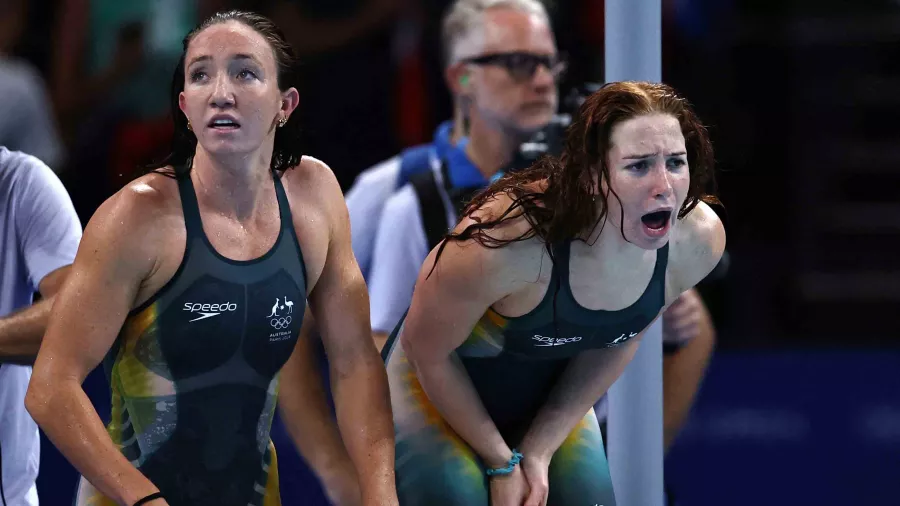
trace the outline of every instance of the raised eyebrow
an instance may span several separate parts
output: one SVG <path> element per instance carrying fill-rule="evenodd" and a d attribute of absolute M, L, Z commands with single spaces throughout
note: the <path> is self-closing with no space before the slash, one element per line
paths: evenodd
<path fill-rule="evenodd" d="M 236 61 L 239 60 L 250 60 L 259 65 L 261 64 L 257 58 L 249 54 L 244 54 L 243 53 L 234 55 L 231 59 Z M 194 58 L 189 62 L 187 66 L 189 67 L 197 63 L 212 60 L 212 57 L 209 55 L 202 55 Z"/>
<path fill-rule="evenodd" d="M 187 67 L 189 67 L 197 63 L 210 60 L 213 58 L 209 55 L 202 55 L 194 58 L 188 63 Z"/>
<path fill-rule="evenodd" d="M 262 65 L 260 61 L 254 56 L 249 54 L 245 54 L 241 53 L 242 54 L 237 54 L 232 57 L 232 60 L 236 61 L 241 60 L 250 60 L 256 64 L 260 66 Z"/>

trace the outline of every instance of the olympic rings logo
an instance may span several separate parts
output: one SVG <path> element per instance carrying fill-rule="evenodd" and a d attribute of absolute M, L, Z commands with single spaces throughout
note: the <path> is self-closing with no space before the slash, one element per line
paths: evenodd
<path fill-rule="evenodd" d="M 292 319 L 290 315 L 286 317 L 276 318 L 272 318 L 270 321 L 270 325 L 274 328 L 279 330 L 287 328 L 291 323 Z"/>

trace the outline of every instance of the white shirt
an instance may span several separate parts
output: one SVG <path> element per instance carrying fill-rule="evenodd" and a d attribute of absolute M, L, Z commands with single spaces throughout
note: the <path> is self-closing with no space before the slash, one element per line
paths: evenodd
<path fill-rule="evenodd" d="M 30 305 L 42 279 L 48 274 L 73 262 L 82 232 L 74 207 L 62 183 L 46 165 L 35 157 L 0 147 L 0 263 L 0 318 Z M 38 506 L 36 483 L 38 473 L 40 448 L 38 428 L 25 409 L 24 400 L 32 367 L 4 364 L 0 368 L 0 457 L 3 463 L 0 472 L 7 506 Z"/>
<path fill-rule="evenodd" d="M 352 249 L 366 281 L 370 279 L 373 255 L 377 234 L 385 206 L 389 198 L 398 190 L 397 183 L 400 176 L 401 162 L 401 155 L 397 155 L 362 172 L 345 195 L 346 204 L 348 208 L 351 230 Z M 430 160 L 432 169 L 440 170 L 440 161 L 433 151 Z"/>
<path fill-rule="evenodd" d="M 370 267 L 375 238 L 384 205 L 390 196 L 396 189 L 400 168 L 400 156 L 398 155 L 380 163 L 360 173 L 352 186 L 345 195 L 345 199 L 349 214 L 352 246 L 353 251 L 363 275 L 368 279 L 368 272 Z"/>
<path fill-rule="evenodd" d="M 418 198 L 411 184 L 407 184 L 388 199 L 384 207 L 377 233 L 368 282 L 371 305 L 371 322 L 373 332 L 390 333 L 403 316 L 410 303 L 420 270 L 432 266 L 423 264 L 430 251 L 422 219 Z M 433 168 L 444 207 L 447 212 L 447 229 L 454 226 L 457 220 L 443 185 L 440 166 Z"/>

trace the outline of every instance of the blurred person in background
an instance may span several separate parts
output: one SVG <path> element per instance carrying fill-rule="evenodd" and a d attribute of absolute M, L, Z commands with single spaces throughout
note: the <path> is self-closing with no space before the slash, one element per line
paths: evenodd
<path fill-rule="evenodd" d="M 410 180 L 384 203 L 382 213 L 371 211 L 355 212 L 369 220 L 378 219 L 368 280 L 371 305 L 373 333 L 379 346 L 401 318 L 409 303 L 418 272 L 429 251 L 457 219 L 457 213 L 474 192 L 483 188 L 512 164 L 521 145 L 550 124 L 557 112 L 558 100 L 557 79 L 565 67 L 558 54 L 546 8 L 537 0 L 459 0 L 452 5 L 444 17 L 443 29 L 446 82 L 454 97 L 457 132 L 454 136 L 446 123 L 438 131 L 435 154 L 421 169 L 401 171 L 402 159 L 373 170 L 370 180 L 377 174 L 389 181 L 393 171 Z M 359 191 L 359 200 L 381 198 L 378 192 Z M 352 193 L 348 198 L 348 208 L 354 202 Z"/>
<path fill-rule="evenodd" d="M 554 65 L 556 52 L 545 9 L 538 0 L 510 1 L 455 2 L 445 14 L 442 32 L 444 41 L 441 58 L 432 58 L 444 62 L 444 81 L 451 91 L 453 99 L 453 118 L 443 121 L 435 132 L 432 142 L 411 148 L 364 171 L 355 181 L 346 196 L 353 229 L 354 252 L 364 273 L 368 277 L 376 235 L 385 204 L 390 196 L 409 182 L 411 176 L 431 170 L 441 172 L 442 167 L 451 174 L 451 180 L 461 178 L 466 185 L 481 186 L 512 159 L 521 142 L 549 123 L 556 106 L 555 83 L 540 76 L 537 83 L 538 94 L 548 92 L 548 111 L 532 125 L 517 125 L 526 97 L 522 91 L 536 83 L 530 82 L 544 59 L 555 68 L 543 72 L 558 72 L 562 67 Z M 481 119 L 490 106 L 496 108 L 498 104 L 486 104 L 487 98 L 480 98 L 478 103 L 473 102 L 472 88 L 462 85 L 470 80 L 464 71 L 471 65 L 451 60 L 457 45 L 482 36 L 482 31 L 500 41 L 499 49 L 521 46 L 526 50 L 518 60 L 500 58 L 493 64 L 499 69 L 506 68 L 517 77 L 496 72 L 487 76 L 492 79 L 490 91 L 509 102 L 499 114 L 506 117 L 497 122 Z M 476 136 L 484 131 L 489 134 L 493 142 L 503 144 L 502 153 L 481 158 L 491 159 L 489 166 L 482 170 L 469 159 L 471 150 L 486 151 L 484 139 L 467 148 L 467 128 L 474 128 Z M 545 31 L 544 41 L 516 40 L 530 35 L 511 31 L 523 31 L 522 24 L 528 29 L 528 12 L 537 13 L 540 29 Z M 489 16 L 482 20 L 480 16 L 487 8 L 515 14 L 504 17 Z M 528 58 L 528 51 L 537 48 L 538 59 Z M 511 83 L 512 89 L 504 91 L 503 86 Z"/>
<path fill-rule="evenodd" d="M 40 460 L 40 441 L 38 427 L 25 408 L 24 400 L 32 371 L 31 365 L 39 350 L 55 298 L 67 278 L 81 238 L 82 229 L 72 203 L 61 182 L 47 165 L 35 157 L 0 146 L 0 504 L 11 506 L 38 506 L 36 483 Z M 40 295 L 40 301 L 34 302 L 36 293 Z"/>
<path fill-rule="evenodd" d="M 297 50 L 300 61 L 298 87 L 301 104 L 298 112 L 305 127 L 304 138 L 312 155 L 329 161 L 335 172 L 342 189 L 346 189 L 361 170 L 396 151 L 397 146 L 391 97 L 395 67 L 391 50 L 395 24 L 405 0 L 264 0 L 265 12 L 281 24 L 288 40 Z"/>
<path fill-rule="evenodd" d="M 663 452 L 668 452 L 687 421 L 715 348 L 716 331 L 707 307 L 697 289 L 691 289 L 682 294 L 663 314 Z M 608 414 L 605 396 L 603 401 L 595 407 L 605 441 L 609 441 L 606 435 L 606 418 Z M 666 506 L 677 506 L 677 492 L 666 481 Z M 718 266 L 700 285 L 711 282 L 722 275 Z"/>
<path fill-rule="evenodd" d="M 28 15 L 29 2 L 25 0 L 0 0 L 0 144 L 14 151 L 21 151 L 36 157 L 56 171 L 60 171 L 65 151 L 57 128 L 55 114 L 45 82 L 35 68 L 27 61 L 13 56 L 14 50 L 22 37 Z"/>
<path fill-rule="evenodd" d="M 50 78 L 53 97 L 65 140 L 71 149 L 67 166 L 81 178 L 90 178 L 94 184 L 77 186 L 76 205 L 84 223 L 102 202 L 134 177 L 136 168 L 152 158 L 158 159 L 171 139 L 172 131 L 168 113 L 168 89 L 160 84 L 168 81 L 181 53 L 181 36 L 203 19 L 234 2 L 228 0 L 59 0 L 50 61 Z"/>
<path fill-rule="evenodd" d="M 217 505 L 280 504 L 277 456 L 268 434 L 277 401 L 289 426 L 306 401 L 303 386 L 291 383 L 292 354 L 307 303 L 319 321 L 332 368 L 341 432 L 359 480 L 362 505 L 396 505 L 393 474 L 393 438 L 384 367 L 371 340 L 365 286 L 352 254 L 347 215 L 335 177 L 324 163 L 300 153 L 298 103 L 292 70 L 295 56 L 279 30 L 265 17 L 232 10 L 209 18 L 185 37 L 183 52 L 172 78 L 171 110 L 176 134 L 169 157 L 105 202 L 90 221 L 69 282 L 57 301 L 26 399 L 26 406 L 58 448 L 83 475 L 75 504 Z M 83 378 L 104 359 L 113 401 L 111 421 L 105 428 L 81 387 Z M 282 369 L 288 381 L 278 381 Z"/>

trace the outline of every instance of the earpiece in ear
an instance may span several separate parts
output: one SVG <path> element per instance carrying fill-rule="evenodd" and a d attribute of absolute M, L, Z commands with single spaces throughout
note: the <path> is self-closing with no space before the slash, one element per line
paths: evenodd
<path fill-rule="evenodd" d="M 460 84 L 463 86 L 467 86 L 467 85 L 469 81 L 469 77 L 466 75 L 464 75 L 460 77 Z"/>

